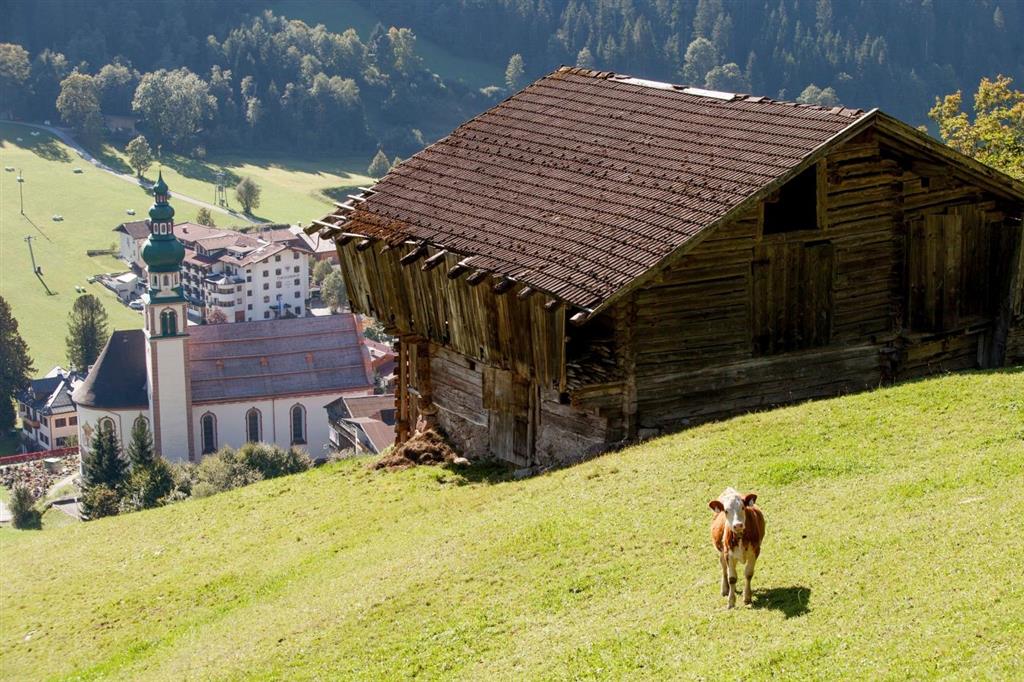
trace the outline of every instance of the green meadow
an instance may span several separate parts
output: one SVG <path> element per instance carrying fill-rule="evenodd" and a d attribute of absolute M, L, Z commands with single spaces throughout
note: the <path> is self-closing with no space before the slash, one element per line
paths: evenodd
<path fill-rule="evenodd" d="M 65 361 L 66 318 L 77 295 L 76 285 L 100 297 L 109 313 L 111 330 L 141 327 L 141 316 L 118 302 L 115 296 L 100 284 L 89 284 L 86 278 L 99 273 L 125 271 L 125 264 L 111 256 L 89 257 L 86 252 L 91 249 L 108 249 L 118 243 L 113 228 L 126 220 L 144 219 L 153 197 L 142 187 L 100 170 L 80 158 L 77 152 L 44 131 L 33 137 L 31 128 L 0 122 L 0 167 L 18 170 L 0 172 L 0 295 L 9 301 L 40 374 Z M 251 175 L 263 188 L 262 204 L 254 213 L 259 220 L 307 224 L 331 209 L 331 196 L 343 196 L 349 188 L 373 182 L 363 174 L 368 160 L 313 161 L 282 158 L 243 159 L 234 157 L 214 158 L 199 162 L 168 154 L 163 160 L 164 176 L 172 191 L 212 203 L 218 169 L 230 180 Z M 109 165 L 130 172 L 116 148 L 106 144 L 96 155 Z M 178 221 L 194 220 L 199 207 L 172 197 Z M 245 218 L 217 211 L 214 222 L 225 227 L 247 224 Z M 31 236 L 37 264 L 43 269 L 41 281 L 33 272 L 26 237 Z M 229 207 L 240 209 L 229 187 Z M 16 179 L 20 170 L 26 180 L 20 189 Z M 146 174 L 153 180 L 157 169 L 156 165 Z M 24 212 L 22 216 L 19 189 L 23 192 Z M 63 215 L 63 222 L 52 221 L 53 215 Z"/>
<path fill-rule="evenodd" d="M 5 679 L 496 679 L 1013 679 L 1024 669 L 1024 582 L 1020 578 L 1019 502 L 1024 483 L 1024 368 L 956 375 L 736 418 L 649 442 L 573 467 L 517 482 L 495 468 L 371 471 L 365 458 L 327 465 L 311 472 L 146 512 L 36 532 L 5 529 L 0 535 L 0 675 Z M 754 580 L 754 605 L 727 611 L 719 590 L 719 563 L 710 543 L 708 502 L 728 486 L 757 491 L 768 529 Z"/>

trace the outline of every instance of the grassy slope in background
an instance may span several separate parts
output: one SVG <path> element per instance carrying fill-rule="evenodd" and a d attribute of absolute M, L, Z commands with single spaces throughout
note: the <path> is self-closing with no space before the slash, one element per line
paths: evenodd
<path fill-rule="evenodd" d="M 119 303 L 105 287 L 85 282 L 90 275 L 126 269 L 122 262 L 112 257 L 87 257 L 86 249 L 105 249 L 118 242 L 112 228 L 127 219 L 144 219 L 153 198 L 143 189 L 102 172 L 80 158 L 73 150 L 44 132 L 32 137 L 29 128 L 0 122 L 0 167 L 24 169 L 24 209 L 31 222 L 20 214 L 17 172 L 0 171 L 0 294 L 8 300 L 40 374 L 49 370 L 54 364 L 66 364 L 65 350 L 66 318 L 76 295 L 75 284 L 99 296 L 108 311 L 111 330 L 141 327 L 141 316 Z M 215 159 L 201 165 L 171 156 L 164 175 L 172 189 L 205 201 L 213 200 L 213 169 L 222 167 L 238 175 L 251 175 L 263 186 L 263 202 L 257 214 L 272 221 L 308 223 L 330 209 L 330 203 L 318 190 L 364 184 L 370 180 L 360 173 L 367 163 L 363 159 L 316 163 L 308 161 Z M 54 296 L 49 296 L 33 273 L 24 235 L 37 236 L 33 244 L 37 261 Z M 178 221 L 194 220 L 198 207 L 172 198 Z M 221 227 L 245 222 L 218 212 L 214 218 Z M 63 214 L 64 222 L 52 222 L 53 214 Z M 338 170 L 350 163 L 358 172 Z M 137 211 L 133 218 L 124 213 L 128 207 Z M 117 162 L 109 148 L 106 160 Z M 228 190 L 230 203 L 236 205 L 232 191 Z M 81 168 L 84 172 L 76 175 L 73 168 Z M 148 174 L 156 176 L 156 166 Z"/>
<path fill-rule="evenodd" d="M 446 469 L 426 468 L 394 473 L 370 472 L 363 461 L 347 462 L 202 500 L 51 531 L 0 533 L 0 675 L 10 679 L 113 677 L 117 679 L 423 677 L 476 679 L 670 677 L 839 678 L 1013 677 L 1024 667 L 1024 581 L 1020 581 L 1018 504 L 1024 484 L 1024 371 L 957 375 L 705 425 L 545 476 L 517 482 L 471 482 Z M 755 581 L 755 607 L 726 612 L 719 590 L 719 564 L 709 541 L 707 501 L 729 485 L 758 490 L 768 533 Z"/>

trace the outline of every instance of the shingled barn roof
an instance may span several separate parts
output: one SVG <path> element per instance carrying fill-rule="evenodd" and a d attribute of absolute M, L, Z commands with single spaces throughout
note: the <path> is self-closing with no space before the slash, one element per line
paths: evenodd
<path fill-rule="evenodd" d="M 344 232 L 396 243 L 407 241 L 424 243 L 472 258 L 469 267 L 505 277 L 590 311 L 761 189 L 788 173 L 828 141 L 866 116 L 860 110 L 814 107 L 749 96 L 705 91 L 565 66 L 456 129 L 453 133 L 399 165 L 350 208 L 342 207 L 318 224 L 339 226 Z"/>

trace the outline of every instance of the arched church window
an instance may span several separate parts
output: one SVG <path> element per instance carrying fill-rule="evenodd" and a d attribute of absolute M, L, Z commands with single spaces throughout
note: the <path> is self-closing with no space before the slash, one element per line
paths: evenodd
<path fill-rule="evenodd" d="M 168 286 L 169 280 L 168 275 L 164 274 L 166 275 L 163 275 L 163 285 L 164 287 Z"/>
<path fill-rule="evenodd" d="M 139 428 L 140 424 L 145 426 L 148 430 L 149 426 L 149 422 L 147 418 L 143 415 L 139 415 L 133 422 L 134 427 Z"/>
<path fill-rule="evenodd" d="M 251 408 L 246 414 L 246 433 L 248 442 L 259 442 L 261 439 L 261 414 L 259 410 L 255 408 Z"/>
<path fill-rule="evenodd" d="M 104 431 L 108 431 L 114 433 L 116 433 L 114 421 L 108 417 L 104 417 L 99 420 L 98 424 L 99 430 Z"/>
<path fill-rule="evenodd" d="M 291 425 L 291 444 L 306 444 L 306 414 L 304 406 L 300 404 L 296 404 L 290 409 Z"/>
<path fill-rule="evenodd" d="M 201 419 L 202 445 L 202 454 L 208 454 L 216 451 L 217 445 L 216 422 L 216 417 L 211 413 L 205 413 Z"/>
<path fill-rule="evenodd" d="M 166 309 L 160 314 L 161 332 L 161 336 L 172 336 L 177 334 L 177 317 L 175 312 L 170 309 Z"/>

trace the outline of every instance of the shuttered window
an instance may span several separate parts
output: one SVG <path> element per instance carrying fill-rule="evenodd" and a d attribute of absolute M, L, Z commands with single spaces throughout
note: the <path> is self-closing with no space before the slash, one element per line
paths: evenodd
<path fill-rule="evenodd" d="M 757 246 L 752 264 L 752 302 L 753 354 L 759 356 L 768 355 L 826 345 L 830 342 L 831 329 L 834 251 L 831 241 L 791 242 L 777 240 Z"/>

